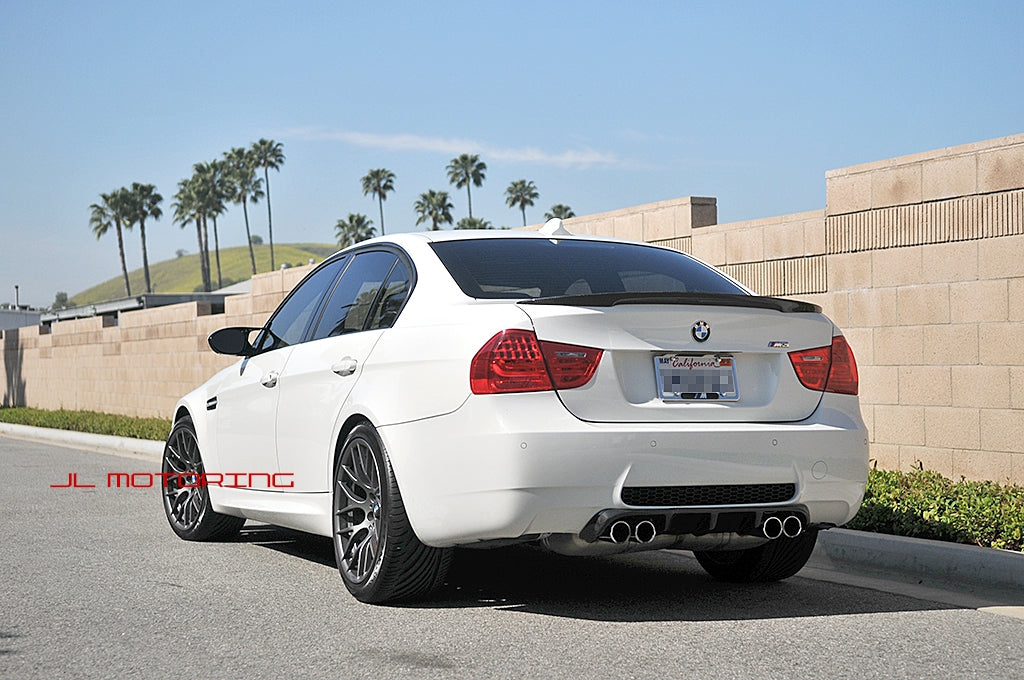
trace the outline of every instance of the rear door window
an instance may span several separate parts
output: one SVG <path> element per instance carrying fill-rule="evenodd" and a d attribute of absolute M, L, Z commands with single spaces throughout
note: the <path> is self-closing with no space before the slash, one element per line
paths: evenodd
<path fill-rule="evenodd" d="M 389 275 L 384 287 L 380 299 L 371 314 L 371 319 L 367 325 L 368 329 L 383 328 L 391 328 L 409 296 L 412 280 L 411 271 L 400 258 Z"/>
<path fill-rule="evenodd" d="M 377 307 L 379 293 L 398 261 L 398 255 L 387 251 L 370 251 L 357 254 L 344 272 L 327 303 L 313 335 L 313 340 L 364 330 L 368 325 L 371 310 Z"/>
<path fill-rule="evenodd" d="M 305 332 L 319 305 L 348 260 L 342 257 L 328 263 L 317 269 L 299 284 L 275 312 L 264 331 L 256 341 L 257 349 L 261 352 L 297 344 L 302 341 Z"/>

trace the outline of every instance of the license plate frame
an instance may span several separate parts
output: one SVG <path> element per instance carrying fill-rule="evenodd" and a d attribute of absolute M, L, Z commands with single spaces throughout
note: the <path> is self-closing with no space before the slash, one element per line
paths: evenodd
<path fill-rule="evenodd" d="M 657 397 L 666 402 L 686 402 L 707 401 L 734 402 L 740 399 L 736 374 L 736 357 L 721 355 L 660 354 L 653 356 Z"/>

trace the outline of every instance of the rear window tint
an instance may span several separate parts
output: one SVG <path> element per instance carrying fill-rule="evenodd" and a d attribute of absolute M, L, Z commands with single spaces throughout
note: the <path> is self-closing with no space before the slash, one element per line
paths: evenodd
<path fill-rule="evenodd" d="M 744 290 L 713 269 L 679 253 L 650 246 L 591 241 L 532 239 L 481 239 L 432 243 L 432 248 L 465 294 L 473 298 L 516 299 L 626 292 L 722 293 L 745 294 Z"/>

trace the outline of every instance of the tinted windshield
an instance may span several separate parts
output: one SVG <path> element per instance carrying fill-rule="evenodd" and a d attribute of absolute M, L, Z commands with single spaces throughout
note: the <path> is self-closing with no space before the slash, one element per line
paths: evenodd
<path fill-rule="evenodd" d="M 715 293 L 747 294 L 744 290 L 714 270 L 680 253 L 651 246 L 592 241 L 509 238 L 437 242 L 431 246 L 465 294 L 475 298 L 522 299 L 559 296 L 626 292 Z"/>

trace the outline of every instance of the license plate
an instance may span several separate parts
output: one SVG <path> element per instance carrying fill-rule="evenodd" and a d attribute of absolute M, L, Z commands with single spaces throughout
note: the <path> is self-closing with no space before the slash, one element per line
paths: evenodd
<path fill-rule="evenodd" d="M 654 357 L 657 383 L 660 398 L 664 400 L 704 400 L 737 401 L 739 397 L 736 375 L 736 362 L 734 358 L 724 356 L 660 355 Z"/>

